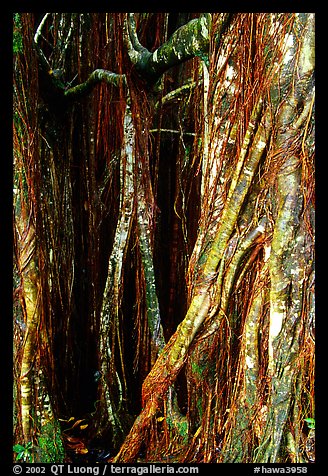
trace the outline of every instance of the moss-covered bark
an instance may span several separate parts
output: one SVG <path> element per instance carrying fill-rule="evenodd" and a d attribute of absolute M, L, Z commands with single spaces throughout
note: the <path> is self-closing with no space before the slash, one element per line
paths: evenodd
<path fill-rule="evenodd" d="M 123 266 L 130 235 L 134 210 L 134 181 L 133 174 L 135 159 L 135 134 L 130 109 L 127 105 L 124 120 L 124 140 L 122 147 L 120 161 L 120 198 L 119 202 L 120 208 L 112 250 L 109 260 L 108 272 L 104 292 L 100 320 L 99 364 L 102 377 L 99 386 L 101 405 L 97 431 L 101 434 L 109 424 L 112 428 L 114 443 L 121 440 L 124 431 L 120 422 L 123 398 L 123 385 L 115 364 L 115 348 L 118 343 L 124 380 L 124 364 L 122 352 L 121 333 L 119 322 L 119 310 L 121 305 L 122 295 Z"/>
<path fill-rule="evenodd" d="M 314 14 L 293 14 L 192 14 L 52 14 L 43 17 L 33 39 L 40 67 L 22 68 L 16 84 L 40 75 L 40 103 L 30 94 L 21 93 L 18 130 L 29 138 L 19 150 L 27 156 L 29 197 L 34 206 L 41 253 L 34 260 L 35 228 L 19 235 L 21 290 L 26 318 L 24 339 L 19 370 L 21 389 L 21 426 L 25 443 L 35 437 L 35 409 L 34 352 L 45 361 L 47 382 L 63 403 L 55 408 L 65 412 L 98 410 L 90 414 L 89 439 L 106 437 L 115 462 L 135 462 L 142 445 L 146 446 L 145 460 L 173 458 L 182 462 L 272 462 L 305 460 L 314 435 L 306 431 L 304 417 L 313 417 L 313 267 L 313 200 Z M 39 111 L 43 127 L 29 126 L 24 107 Z M 49 71 L 65 65 L 69 82 L 60 84 Z M 41 319 L 48 336 L 39 347 L 40 318 L 38 304 L 42 294 Z M 36 142 L 37 131 L 41 140 L 40 152 L 26 153 Z M 166 230 L 174 230 L 174 236 L 165 236 Z M 29 29 L 33 31 L 34 17 L 30 18 Z"/>
<path fill-rule="evenodd" d="M 153 249 L 150 238 L 151 222 L 151 214 L 146 199 L 145 192 L 142 187 L 142 180 L 139 187 L 137 211 L 138 231 L 139 243 L 143 266 L 143 271 L 145 283 L 145 290 L 146 304 L 147 320 L 151 336 L 151 345 L 153 349 L 152 354 L 152 361 L 155 361 L 159 352 L 164 348 L 165 342 L 161 320 L 158 299 L 156 292 L 156 284 L 153 257 Z"/>
<path fill-rule="evenodd" d="M 73 87 L 70 87 L 64 91 L 64 96 L 71 99 L 75 99 L 79 97 L 87 94 L 98 84 L 102 82 L 116 86 L 125 85 L 125 76 L 101 69 L 97 69 L 93 71 L 85 82 Z"/>
<path fill-rule="evenodd" d="M 292 403 L 291 398 L 297 377 L 297 357 L 300 345 L 300 334 L 302 327 L 302 310 L 305 297 L 302 285 L 307 274 L 303 232 L 301 228 L 301 216 L 304 205 L 301 184 L 301 174 L 299 155 L 301 148 L 299 137 L 300 128 L 309 120 L 312 113 L 313 91 L 309 80 L 314 68 L 313 43 L 314 36 L 313 25 L 313 16 L 309 15 L 305 24 L 304 36 L 300 48 L 298 70 L 300 75 L 298 85 L 291 93 L 281 110 L 279 118 L 280 130 L 276 138 L 277 149 L 281 151 L 288 150 L 287 158 L 280 169 L 277 180 L 277 217 L 274 230 L 269 265 L 271 286 L 270 291 L 270 299 L 269 354 L 268 371 L 271 381 L 270 407 L 266 427 L 256 457 L 257 461 L 277 462 L 289 410 Z M 301 101 L 302 106 L 301 113 L 297 112 Z"/>
<path fill-rule="evenodd" d="M 153 82 L 160 78 L 165 71 L 197 55 L 205 57 L 208 53 L 209 45 L 209 37 L 211 25 L 211 15 L 208 13 L 201 16 L 197 19 L 192 20 L 175 31 L 169 40 L 162 45 L 152 53 L 141 46 L 136 37 L 133 14 L 129 14 L 129 28 L 131 41 L 129 52 L 131 58 L 141 76 L 147 80 Z M 221 19 L 223 25 L 224 18 Z"/>

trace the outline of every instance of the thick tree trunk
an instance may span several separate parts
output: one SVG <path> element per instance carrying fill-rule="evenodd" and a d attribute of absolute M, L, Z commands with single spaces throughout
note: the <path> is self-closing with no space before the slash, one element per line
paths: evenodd
<path fill-rule="evenodd" d="M 22 437 L 25 444 L 35 437 L 34 358 L 45 367 L 39 370 L 51 387 L 56 417 L 77 411 L 91 416 L 85 441 L 103 440 L 115 453 L 112 462 L 135 462 L 142 447 L 146 446 L 145 460 L 163 460 L 170 455 L 179 462 L 305 462 L 314 436 L 304 425 L 304 417 L 313 416 L 313 265 L 313 231 L 314 69 L 314 14 L 295 14 L 191 14 L 74 14 L 46 13 L 41 19 L 33 39 L 31 28 L 25 41 L 31 51 L 33 41 L 39 64 L 40 85 L 26 86 L 38 69 L 16 61 L 15 71 L 18 112 L 15 123 L 18 171 L 15 179 L 36 219 L 33 227 L 22 213 L 15 224 L 24 223 L 17 242 L 18 272 L 21 278 L 26 328 L 19 369 Z M 40 125 L 31 121 L 30 103 L 38 111 Z M 42 322 L 45 339 L 37 345 Z M 63 70 L 60 81 L 52 71 Z M 38 239 L 38 255 L 34 254 L 36 235 Z M 174 230 L 174 237 L 166 237 L 167 230 Z M 25 14 L 30 28 L 32 14 Z"/>

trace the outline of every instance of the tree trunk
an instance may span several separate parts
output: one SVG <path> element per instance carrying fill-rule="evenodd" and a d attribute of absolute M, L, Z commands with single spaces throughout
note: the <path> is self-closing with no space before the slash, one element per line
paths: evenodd
<path fill-rule="evenodd" d="M 110 448 L 112 462 L 159 461 L 200 462 L 307 462 L 313 459 L 313 432 L 304 424 L 314 418 L 313 356 L 314 338 L 313 203 L 314 189 L 314 14 L 295 13 L 173 14 L 169 13 L 48 13 L 43 16 L 24 14 L 16 25 L 17 35 L 22 34 L 22 49 L 15 58 L 15 186 L 24 200 L 20 210 L 16 202 L 16 252 L 26 329 L 24 344 L 16 343 L 21 408 L 19 441 L 36 441 L 33 374 L 44 375 L 56 420 L 85 419 L 83 444 Z"/>

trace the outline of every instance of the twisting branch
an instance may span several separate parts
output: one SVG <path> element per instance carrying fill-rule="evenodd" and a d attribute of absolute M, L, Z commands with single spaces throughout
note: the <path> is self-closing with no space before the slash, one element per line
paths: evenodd
<path fill-rule="evenodd" d="M 168 102 L 176 99 L 181 100 L 182 98 L 181 99 L 182 94 L 186 92 L 188 93 L 192 89 L 202 84 L 203 83 L 202 79 L 201 81 L 195 81 L 185 84 L 182 86 L 172 91 L 171 91 L 158 101 L 155 105 L 156 109 L 157 108 L 161 105 L 167 104 Z"/>
<path fill-rule="evenodd" d="M 129 55 L 131 60 L 135 65 L 137 70 L 141 76 L 151 83 L 156 81 L 163 73 L 172 67 L 181 63 L 198 55 L 203 55 L 207 53 L 209 48 L 209 35 L 211 23 L 211 15 L 207 13 L 198 18 L 192 20 L 175 31 L 169 40 L 152 53 L 141 45 L 137 36 L 133 14 L 129 14 L 127 19 L 129 36 L 128 40 L 129 46 Z"/>
<path fill-rule="evenodd" d="M 211 15 L 208 13 L 201 16 L 200 18 L 192 20 L 175 31 L 169 40 L 152 53 L 142 46 L 137 35 L 135 22 L 133 13 L 127 14 L 126 31 L 126 39 L 129 57 L 141 76 L 151 83 L 155 83 L 163 73 L 172 67 L 185 61 L 197 55 L 202 55 L 207 54 L 209 47 L 209 34 L 211 22 Z M 64 91 L 64 97 L 76 98 L 89 93 L 95 85 L 102 81 L 117 86 L 121 85 L 126 86 L 126 80 L 125 75 L 118 74 L 102 69 L 96 69 L 90 75 L 86 81 L 74 87 L 65 89 L 63 85 L 61 87 Z M 46 13 L 40 23 L 34 36 L 34 43 L 44 70 L 51 71 L 50 65 L 39 44 L 41 32 L 50 14 Z M 59 87 L 52 75 L 49 76 L 56 86 Z M 222 28 L 224 24 L 224 15 L 222 18 Z M 67 48 L 67 39 L 64 47 Z M 72 24 L 69 35 L 70 36 L 72 29 Z"/>
<path fill-rule="evenodd" d="M 46 13 L 40 23 L 38 27 L 34 36 L 34 44 L 38 54 L 41 62 L 44 69 L 49 71 L 51 69 L 50 65 L 39 44 L 39 39 L 41 35 L 41 32 L 46 22 L 46 21 L 50 15 L 50 13 Z"/>
<path fill-rule="evenodd" d="M 127 13 L 126 20 L 124 24 L 124 38 L 129 57 L 133 64 L 137 64 L 143 60 L 141 59 L 151 55 L 151 53 L 145 48 L 140 43 L 137 35 L 135 22 L 133 13 Z"/>
<path fill-rule="evenodd" d="M 112 84 L 118 87 L 121 85 L 126 86 L 126 79 L 125 75 L 118 74 L 102 69 L 96 69 L 91 73 L 86 81 L 78 85 L 73 87 L 66 90 L 64 94 L 66 97 L 75 98 L 89 93 L 93 88 L 97 84 L 103 81 L 108 84 Z"/>
<path fill-rule="evenodd" d="M 91 73 L 86 81 L 76 86 L 65 89 L 65 86 L 60 84 L 52 74 L 47 75 L 49 78 L 57 88 L 64 90 L 64 97 L 76 98 L 89 93 L 95 85 L 103 81 L 108 84 L 112 84 L 118 87 L 121 85 L 126 86 L 126 80 L 125 75 L 117 74 L 104 69 L 96 69 Z M 43 69 L 49 73 L 51 72 L 51 67 L 49 62 L 42 50 L 39 43 L 41 32 L 50 14 L 51 13 L 46 13 L 39 25 L 34 36 L 34 43 L 42 65 Z M 73 22 L 63 48 L 67 49 L 68 43 L 68 39 L 71 35 L 73 26 Z"/>
<path fill-rule="evenodd" d="M 136 30 L 136 26 L 134 17 L 134 13 L 128 13 L 128 21 L 127 23 L 128 27 L 129 37 L 131 44 L 130 43 L 130 48 L 132 47 L 134 51 L 139 53 L 142 54 L 151 54 L 146 48 L 142 46 L 138 38 Z"/>

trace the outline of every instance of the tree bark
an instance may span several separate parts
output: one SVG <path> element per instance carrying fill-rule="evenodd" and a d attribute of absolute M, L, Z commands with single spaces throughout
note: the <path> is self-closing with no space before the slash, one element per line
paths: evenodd
<path fill-rule="evenodd" d="M 173 33 L 169 40 L 159 47 L 152 53 L 142 46 L 137 37 L 135 24 L 132 12 L 128 17 L 129 43 L 129 55 L 131 60 L 135 65 L 137 71 L 145 80 L 152 84 L 156 82 L 167 70 L 196 56 L 206 58 L 209 50 L 209 42 L 211 26 L 211 13 L 206 13 L 182 26 Z M 229 16 L 228 14 L 221 14 L 220 29 L 218 36 L 223 29 Z"/>
<path fill-rule="evenodd" d="M 25 53 L 15 59 L 15 97 L 19 105 L 15 119 L 17 168 L 15 182 L 27 204 L 14 223 L 24 231 L 19 233 L 16 248 L 26 329 L 19 357 L 15 362 L 20 409 L 20 440 L 26 444 L 37 437 L 34 369 L 53 391 L 55 418 L 78 411 L 91 417 L 84 441 L 102 441 L 111 448 L 113 462 L 134 462 L 138 459 L 187 462 L 299 462 L 310 458 L 313 435 L 306 427 L 304 418 L 314 416 L 313 356 L 314 338 L 313 258 L 314 52 L 314 14 L 202 14 L 196 19 L 194 14 L 74 14 L 46 13 L 33 36 L 34 14 L 27 14 L 23 40 L 36 60 L 21 64 Z M 65 65 L 70 82 L 60 82 L 50 72 Z M 166 40 L 172 25 L 185 23 Z M 41 83 L 30 87 L 35 74 Z M 145 456 L 138 454 L 143 445 L 147 448 Z M 36 220 L 27 220 L 27 209 Z M 162 77 L 172 67 L 172 74 Z"/>

